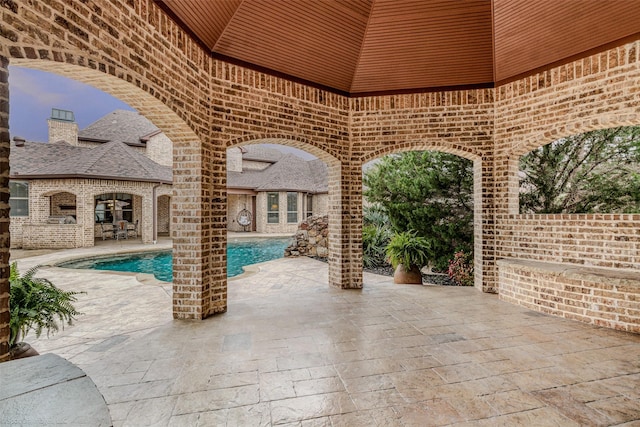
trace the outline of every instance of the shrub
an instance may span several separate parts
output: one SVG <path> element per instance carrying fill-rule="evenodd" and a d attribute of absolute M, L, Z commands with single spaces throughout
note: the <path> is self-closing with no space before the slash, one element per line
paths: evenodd
<path fill-rule="evenodd" d="M 472 252 L 457 251 L 454 255 L 454 259 L 449 261 L 448 274 L 451 279 L 461 286 L 473 286 L 474 279 L 473 256 Z"/>
<path fill-rule="evenodd" d="M 380 204 L 371 204 L 363 207 L 363 222 L 364 226 L 373 225 L 373 226 L 384 227 L 388 228 L 389 224 L 389 218 Z"/>
<path fill-rule="evenodd" d="M 386 259 L 386 248 L 391 237 L 391 233 L 388 228 L 376 225 L 365 225 L 363 228 L 363 266 L 366 268 L 377 268 L 386 266 L 388 263 Z"/>

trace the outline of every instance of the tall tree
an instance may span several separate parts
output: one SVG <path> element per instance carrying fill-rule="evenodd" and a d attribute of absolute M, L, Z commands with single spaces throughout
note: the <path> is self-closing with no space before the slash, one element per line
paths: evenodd
<path fill-rule="evenodd" d="M 398 231 L 415 230 L 419 236 L 426 237 L 430 245 L 429 255 L 436 269 L 445 270 L 456 249 L 471 250 L 473 235 L 473 162 L 451 154 L 425 151 L 386 156 L 364 174 L 365 193 L 369 202 L 381 205 L 388 216 L 392 229 Z"/>
<path fill-rule="evenodd" d="M 561 139 L 539 148 L 522 157 L 520 161 L 520 213 L 559 213 L 640 212 L 640 127 L 620 127 L 589 132 Z"/>

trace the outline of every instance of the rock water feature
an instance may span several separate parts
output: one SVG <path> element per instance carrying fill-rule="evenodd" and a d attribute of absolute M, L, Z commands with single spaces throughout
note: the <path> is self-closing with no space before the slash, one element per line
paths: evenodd
<path fill-rule="evenodd" d="M 294 242 L 285 249 L 284 257 L 289 257 L 306 256 L 324 258 L 328 257 L 328 215 L 322 216 L 312 216 L 300 223 L 294 237 Z"/>

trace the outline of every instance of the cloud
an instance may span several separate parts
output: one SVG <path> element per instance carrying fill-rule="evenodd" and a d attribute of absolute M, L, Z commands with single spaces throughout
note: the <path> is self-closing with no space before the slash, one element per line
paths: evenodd
<path fill-rule="evenodd" d="M 54 105 L 62 104 L 69 97 L 68 93 L 69 88 L 67 82 L 59 81 L 64 79 L 58 76 L 40 71 L 11 66 L 9 69 L 10 97 L 29 97 L 35 105 L 50 107 Z"/>

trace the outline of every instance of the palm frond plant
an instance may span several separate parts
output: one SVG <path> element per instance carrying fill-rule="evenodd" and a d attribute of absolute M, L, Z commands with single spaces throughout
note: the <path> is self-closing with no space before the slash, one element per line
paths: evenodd
<path fill-rule="evenodd" d="M 21 275 L 18 270 L 17 265 L 14 261 L 10 267 L 10 333 L 9 344 L 10 348 L 16 347 L 21 339 L 25 337 L 29 331 L 34 331 L 37 338 L 46 330 L 47 335 L 56 332 L 66 324 L 71 325 L 76 316 L 82 314 L 75 309 L 73 304 L 77 299 L 76 295 L 83 292 L 66 291 L 59 289 L 48 279 L 34 276 L 41 266 L 36 266 Z"/>
<path fill-rule="evenodd" d="M 394 276 L 395 283 L 408 283 L 415 284 L 422 283 L 422 277 L 419 270 L 429 262 L 429 251 L 430 247 L 429 242 L 426 238 L 418 236 L 415 231 L 407 231 L 394 234 L 387 247 L 387 256 L 392 265 L 396 270 Z"/>

